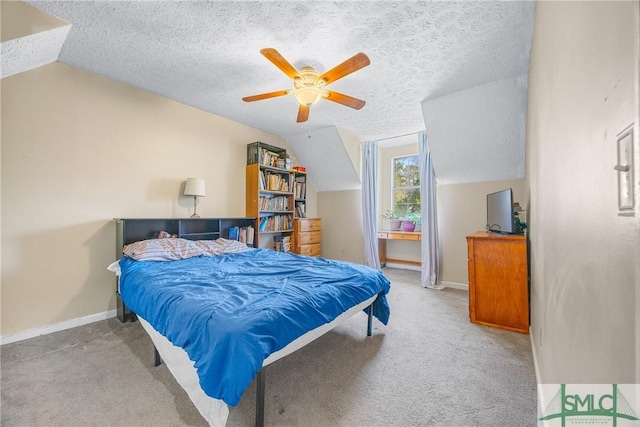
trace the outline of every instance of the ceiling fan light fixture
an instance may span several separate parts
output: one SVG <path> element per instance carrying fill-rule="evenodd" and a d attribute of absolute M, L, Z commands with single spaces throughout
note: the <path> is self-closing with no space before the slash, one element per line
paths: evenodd
<path fill-rule="evenodd" d="M 370 64 L 369 59 L 362 51 L 320 75 L 309 65 L 297 71 L 276 49 L 266 48 L 259 51 L 273 64 L 293 80 L 294 89 L 282 90 L 255 95 L 241 98 L 246 102 L 250 102 L 293 94 L 299 104 L 297 120 L 298 123 L 307 122 L 309 115 L 310 107 L 318 102 L 322 98 L 358 110 L 365 106 L 365 101 L 337 92 L 325 89 L 326 86 Z"/>
<path fill-rule="evenodd" d="M 324 92 L 319 88 L 315 86 L 303 86 L 295 89 L 293 93 L 298 102 L 302 105 L 309 107 L 317 103 L 322 96 Z"/>

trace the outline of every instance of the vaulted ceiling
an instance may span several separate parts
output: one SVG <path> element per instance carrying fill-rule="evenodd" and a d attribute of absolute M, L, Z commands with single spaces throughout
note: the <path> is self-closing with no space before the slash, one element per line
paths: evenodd
<path fill-rule="evenodd" d="M 443 1 L 425 2 L 405 1 L 339 2 L 255 1 L 27 1 L 31 5 L 72 25 L 60 50 L 60 35 L 45 37 L 39 44 L 58 45 L 60 61 L 138 87 L 286 138 L 331 126 L 343 129 L 364 139 L 378 139 L 415 132 L 425 128 L 423 104 L 430 100 L 497 81 L 517 78 L 527 74 L 535 3 L 527 1 Z M 292 95 L 249 103 L 241 101 L 244 96 L 292 88 L 292 80 L 259 53 L 265 46 L 274 48 L 295 67 L 312 66 L 319 72 L 328 70 L 359 52 L 367 53 L 370 65 L 331 84 L 330 89 L 367 101 L 359 111 L 324 99 L 311 108 L 309 121 L 296 124 L 298 104 Z M 3 57 L 10 48 L 3 41 Z"/>

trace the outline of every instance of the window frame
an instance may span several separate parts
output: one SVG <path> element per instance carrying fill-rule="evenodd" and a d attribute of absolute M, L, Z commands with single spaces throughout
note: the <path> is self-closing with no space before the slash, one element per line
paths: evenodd
<path fill-rule="evenodd" d="M 408 154 L 407 155 L 395 156 L 391 158 L 391 209 L 402 218 L 407 218 L 407 213 L 412 213 L 419 214 L 421 210 L 420 189 L 420 169 L 419 154 Z M 406 159 L 408 158 L 415 158 L 415 162 L 414 164 L 417 168 L 417 185 L 405 186 L 396 186 L 396 162 L 400 159 Z M 396 201 L 396 191 L 406 191 L 408 190 L 418 190 L 418 202 L 413 204 L 412 203 L 413 208 L 402 209 L 398 209 L 398 205 Z"/>

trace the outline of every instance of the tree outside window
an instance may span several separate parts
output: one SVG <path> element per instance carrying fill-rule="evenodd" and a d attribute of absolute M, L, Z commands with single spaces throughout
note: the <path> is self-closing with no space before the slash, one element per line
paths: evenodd
<path fill-rule="evenodd" d="M 392 190 L 393 204 L 393 210 L 402 217 L 407 217 L 408 214 L 413 213 L 419 214 L 421 210 L 420 191 L 420 168 L 418 155 L 399 157 L 393 159 L 393 186 Z"/>

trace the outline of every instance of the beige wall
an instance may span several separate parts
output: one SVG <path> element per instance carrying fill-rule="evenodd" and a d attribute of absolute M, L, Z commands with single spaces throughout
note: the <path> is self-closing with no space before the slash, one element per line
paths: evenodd
<path fill-rule="evenodd" d="M 362 190 L 349 190 L 351 191 L 318 192 L 318 216 L 322 218 L 322 227 L 323 235 L 322 254 L 324 258 L 348 261 L 359 263 L 364 263 L 364 241 L 362 227 Z"/>
<path fill-rule="evenodd" d="M 324 258 L 348 261 L 359 263 L 364 263 L 364 245 L 362 215 L 362 190 L 349 190 L 347 191 L 327 191 L 317 193 L 318 207 L 318 216 L 322 218 L 323 243 L 322 248 L 322 254 Z M 360 141 L 357 136 L 343 130 L 339 130 L 340 136 L 342 140 L 356 171 L 360 174 L 361 160 Z"/>
<path fill-rule="evenodd" d="M 192 199 L 180 195 L 186 177 L 200 177 L 206 179 L 207 197 L 200 199 L 198 212 L 202 217 L 245 216 L 245 180 L 246 144 L 258 140 L 286 148 L 286 143 L 281 138 L 61 63 L 54 63 L 37 69 L 2 79 L 2 142 L 1 161 L 2 245 L 1 334 L 5 335 L 115 309 L 114 277 L 105 267 L 115 260 L 115 217 L 188 217 L 193 211 Z M 309 207 L 316 207 L 315 192 L 310 191 Z"/>
<path fill-rule="evenodd" d="M 466 236 L 476 231 L 484 230 L 486 225 L 486 194 L 512 187 L 514 200 L 524 206 L 524 179 L 518 179 L 510 180 L 460 184 L 438 185 L 437 190 L 438 216 L 438 225 L 441 254 L 440 277 L 442 281 L 468 285 L 468 269 Z M 526 215 L 520 215 L 521 220 L 526 221 Z"/>
<path fill-rule="evenodd" d="M 541 381 L 547 383 L 640 383 L 638 342 L 637 316 L 640 286 L 636 263 L 640 249 L 639 203 L 636 199 L 636 217 L 619 216 L 617 212 L 616 134 L 635 121 L 636 167 L 634 172 L 636 189 L 640 170 L 638 151 L 639 135 L 638 78 L 639 2 L 537 2 L 529 81 L 527 124 L 527 178 L 531 274 L 531 328 Z"/>

